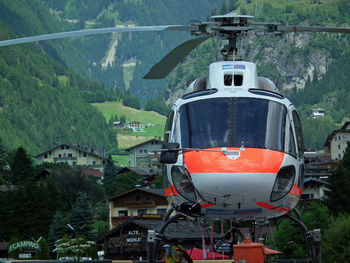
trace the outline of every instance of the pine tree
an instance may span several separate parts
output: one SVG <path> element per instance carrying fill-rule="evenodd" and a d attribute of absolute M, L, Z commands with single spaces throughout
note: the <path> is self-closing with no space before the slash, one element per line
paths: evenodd
<path fill-rule="evenodd" d="M 344 153 L 344 157 L 339 163 L 335 170 L 334 170 L 329 178 L 328 183 L 329 181 L 328 189 L 325 193 L 327 198 L 325 202 L 331 212 L 336 215 L 342 213 L 350 213 L 350 205 L 349 207 L 350 199 L 350 142 L 347 142 L 347 147 Z"/>
<path fill-rule="evenodd" d="M 106 196 L 110 196 L 114 194 L 112 183 L 113 184 L 116 178 L 117 174 L 117 170 L 116 166 L 113 161 L 111 155 L 109 154 L 107 159 L 105 168 L 104 169 L 104 177 L 103 181 L 106 192 Z"/>
<path fill-rule="evenodd" d="M 18 184 L 32 179 L 34 175 L 34 170 L 32 162 L 29 155 L 27 153 L 25 149 L 21 146 L 17 149 L 17 150 L 13 159 L 10 163 L 11 172 L 12 176 L 12 181 L 14 184 Z"/>
<path fill-rule="evenodd" d="M 67 227 L 65 223 L 63 215 L 61 212 L 57 211 L 50 226 L 48 238 L 49 244 L 52 249 L 54 248 L 55 241 L 62 238 L 65 233 L 67 229 Z"/>
<path fill-rule="evenodd" d="M 88 197 L 86 193 L 81 193 L 78 198 L 77 202 L 73 208 L 71 214 L 70 224 L 73 228 L 77 235 L 87 236 L 89 231 L 92 229 L 93 217 L 88 201 Z"/>

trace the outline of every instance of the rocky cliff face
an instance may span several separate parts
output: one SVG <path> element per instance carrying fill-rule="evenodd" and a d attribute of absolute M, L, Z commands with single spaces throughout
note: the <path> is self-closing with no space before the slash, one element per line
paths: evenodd
<path fill-rule="evenodd" d="M 319 81 L 327 71 L 329 64 L 335 59 L 333 55 L 334 51 L 334 42 L 339 41 L 338 37 L 322 33 L 317 34 L 307 33 L 288 33 L 280 37 L 269 36 L 253 37 L 249 37 L 243 40 L 240 44 L 240 54 L 243 60 L 254 62 L 257 64 L 259 76 L 267 77 L 276 82 L 278 81 L 278 87 L 283 93 L 287 93 L 293 89 L 303 89 L 308 81 L 312 82 L 316 76 Z M 165 99 L 167 104 L 173 104 L 178 98 L 182 96 L 186 87 L 186 83 L 189 79 L 181 78 L 176 81 L 174 86 L 167 85 Z M 189 71 L 188 67 L 192 66 L 200 59 L 196 53 L 190 57 L 181 65 L 177 67 L 168 80 L 174 78 L 178 75 L 184 75 L 186 78 L 186 71 Z M 202 66 L 202 74 L 194 77 L 201 77 L 205 75 L 209 64 L 213 60 Z M 218 52 L 212 47 L 211 53 Z M 206 54 L 201 54 L 201 56 L 209 56 Z M 341 41 L 347 41 L 345 38 Z"/>

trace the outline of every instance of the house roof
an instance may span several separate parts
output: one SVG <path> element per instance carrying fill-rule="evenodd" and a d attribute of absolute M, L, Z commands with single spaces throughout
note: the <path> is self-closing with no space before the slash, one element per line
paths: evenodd
<path fill-rule="evenodd" d="M 154 138 L 149 140 L 138 144 L 130 147 L 126 149 L 126 151 L 130 151 L 130 150 L 138 147 L 151 142 L 153 141 L 154 142 L 164 143 L 162 141 Z"/>
<path fill-rule="evenodd" d="M 306 178 L 304 181 L 304 185 L 309 183 L 313 183 L 311 182 L 318 184 L 330 184 L 327 182 L 319 179 L 313 178 Z"/>
<path fill-rule="evenodd" d="M 86 176 L 91 175 L 97 178 L 100 178 L 104 176 L 104 174 L 99 171 L 99 170 L 91 168 L 92 167 L 83 167 L 81 170 L 82 174 Z"/>
<path fill-rule="evenodd" d="M 128 191 L 121 194 L 115 196 L 108 199 L 110 201 L 125 195 L 127 195 L 133 192 L 140 191 L 141 191 L 155 195 L 160 196 L 165 198 L 164 194 L 164 190 L 162 189 L 143 188 L 142 188 L 135 188 L 133 189 Z"/>
<path fill-rule="evenodd" d="M 340 129 L 336 130 L 335 130 L 330 134 L 328 136 L 325 143 L 324 142 L 324 146 L 329 148 L 331 142 L 335 135 L 340 132 L 343 133 L 350 133 L 350 129 L 348 129 L 346 128 L 350 125 L 350 121 L 346 121 L 342 127 Z"/>
<path fill-rule="evenodd" d="M 77 150 L 88 153 L 90 155 L 92 155 L 102 159 L 106 159 L 107 158 L 103 156 L 92 150 L 89 151 L 87 148 L 83 148 L 79 146 L 77 146 L 70 144 L 59 144 L 35 156 L 36 157 L 38 157 L 53 150 L 62 146 L 68 146 Z"/>
<path fill-rule="evenodd" d="M 202 231 L 200 226 L 190 221 L 182 220 L 177 220 L 176 223 L 169 224 L 166 228 L 164 232 L 164 238 L 172 240 L 176 240 L 187 239 L 185 240 L 202 239 Z M 158 220 L 140 219 L 131 219 L 114 228 L 107 233 L 102 239 L 104 239 L 114 235 L 118 233 L 120 229 L 125 228 L 126 226 L 134 224 L 140 226 L 149 230 L 154 230 L 157 232 L 159 231 L 162 225 L 162 221 Z M 210 239 L 210 231 L 204 231 L 205 238 Z M 217 233 L 213 231 L 213 238 L 217 239 L 222 236 Z"/>

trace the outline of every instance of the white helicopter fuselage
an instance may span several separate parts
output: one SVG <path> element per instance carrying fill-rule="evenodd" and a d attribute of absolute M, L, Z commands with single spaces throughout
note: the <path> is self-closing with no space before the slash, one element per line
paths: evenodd
<path fill-rule="evenodd" d="M 191 212 L 181 208 L 184 203 L 189 207 L 200 206 L 200 216 L 216 219 L 251 220 L 264 221 L 270 218 L 280 216 L 290 211 L 299 202 L 303 185 L 303 146 L 300 122 L 294 107 L 289 100 L 275 92 L 276 88 L 272 82 L 264 78 L 257 78 L 256 64 L 242 61 L 223 61 L 210 64 L 208 79 L 197 79 L 189 86 L 186 94 L 174 104 L 167 121 L 165 132 L 165 142 L 178 143 L 181 150 L 175 164 L 166 164 L 164 168 L 169 183 L 165 191 L 168 199 L 179 212 L 191 216 Z"/>

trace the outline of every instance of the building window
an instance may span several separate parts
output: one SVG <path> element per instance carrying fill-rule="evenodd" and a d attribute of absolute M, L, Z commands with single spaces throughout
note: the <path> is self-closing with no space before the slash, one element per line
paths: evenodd
<path fill-rule="evenodd" d="M 63 146 L 62 144 L 61 149 L 64 149 L 64 145 Z"/>
<path fill-rule="evenodd" d="M 97 162 L 93 161 L 93 165 L 97 164 L 95 163 Z"/>
<path fill-rule="evenodd" d="M 46 159 L 48 157 L 47 154 L 44 154 L 44 158 Z"/>
<path fill-rule="evenodd" d="M 338 149 L 340 149 L 340 145 L 338 145 Z"/>
<path fill-rule="evenodd" d="M 338 137 L 339 141 L 341 140 L 341 136 Z"/>
<path fill-rule="evenodd" d="M 139 150 L 140 153 L 144 152 L 142 151 L 144 150 Z"/>
<path fill-rule="evenodd" d="M 147 214 L 147 209 L 139 209 L 137 210 L 138 216 L 144 215 L 142 214 Z"/>
<path fill-rule="evenodd" d="M 68 157 L 73 157 L 72 154 L 73 153 L 68 153 Z"/>
<path fill-rule="evenodd" d="M 121 217 L 128 216 L 128 210 L 119 210 L 118 212 L 118 216 Z"/>
<path fill-rule="evenodd" d="M 147 153 L 148 152 L 146 148 L 144 151 L 144 153 Z"/>
<path fill-rule="evenodd" d="M 102 163 L 104 166 L 106 162 L 105 161 L 104 159 L 102 162 Z"/>
<path fill-rule="evenodd" d="M 82 153 L 79 149 L 79 157 L 82 157 Z"/>
<path fill-rule="evenodd" d="M 337 137 L 335 137 L 335 141 L 337 141 Z"/>
<path fill-rule="evenodd" d="M 338 154 L 339 158 L 340 160 L 341 158 L 341 154 Z"/>
<path fill-rule="evenodd" d="M 51 154 L 52 154 L 50 150 L 49 155 L 50 159 L 51 158 Z"/>
<path fill-rule="evenodd" d="M 58 154 L 58 157 L 61 158 L 63 156 L 60 154 Z"/>
<path fill-rule="evenodd" d="M 136 201 L 140 201 L 141 199 L 139 195 L 136 196 Z"/>
<path fill-rule="evenodd" d="M 87 155 L 87 153 L 85 151 L 83 154 L 83 157 L 86 157 Z"/>
<path fill-rule="evenodd" d="M 157 209 L 157 214 L 164 215 L 166 214 L 166 208 L 160 208 L 162 209 Z"/>

